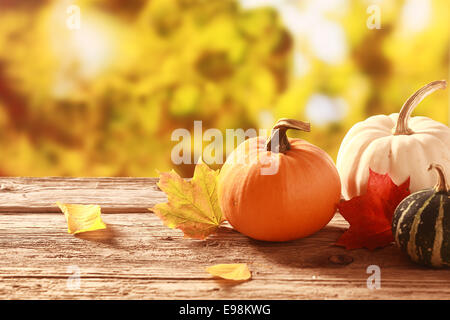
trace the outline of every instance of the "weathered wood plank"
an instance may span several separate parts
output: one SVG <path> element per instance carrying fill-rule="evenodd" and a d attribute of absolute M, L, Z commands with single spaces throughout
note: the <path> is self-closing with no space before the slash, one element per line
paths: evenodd
<path fill-rule="evenodd" d="M 166 228 L 153 213 L 103 214 L 108 229 L 77 236 L 67 234 L 65 220 L 62 214 L 46 214 L 22 213 L 18 214 L 0 214 L 0 298 L 38 299 L 42 298 L 61 299 L 84 298 L 113 299 L 310 299 L 394 299 L 450 299 L 450 272 L 446 270 L 431 270 L 414 265 L 393 246 L 371 252 L 367 250 L 348 251 L 332 245 L 348 225 L 338 214 L 328 226 L 311 237 L 284 243 L 271 243 L 252 240 L 229 228 L 223 228 L 220 233 L 204 241 L 184 239 L 179 231 Z M 236 284 L 211 278 L 203 269 L 214 263 L 248 262 L 253 276 L 251 281 Z M 369 265 L 378 265 L 381 269 L 381 290 L 369 290 L 366 285 L 368 275 L 365 271 Z M 80 289 L 67 287 L 70 266 L 78 266 L 81 276 Z M 344 255 L 352 258 L 353 262 L 347 265 L 341 265 L 330 262 L 330 256 Z"/>
<path fill-rule="evenodd" d="M 61 212 L 55 205 L 55 202 L 86 204 L 95 204 L 102 205 L 102 212 L 146 212 L 157 203 L 166 201 L 166 196 L 156 187 L 157 178 L 67 178 L 53 177 L 49 178 L 20 177 L 16 178 L 0 178 L 0 212 L 16 213 L 21 212 Z"/>
<path fill-rule="evenodd" d="M 167 198 L 157 187 L 155 178 L 0 178 L 0 298 L 32 299 L 41 298 L 83 298 L 116 299 L 130 298 L 165 299 L 284 299 L 324 298 L 379 299 L 450 299 L 450 272 L 446 270 L 430 270 L 414 265 L 393 246 L 371 252 L 364 250 L 347 251 L 333 244 L 348 225 L 339 214 L 322 230 L 309 238 L 283 243 L 273 243 L 254 241 L 229 228 L 222 228 L 220 233 L 205 241 L 183 239 L 180 231 L 165 228 L 158 218 L 146 210 Z M 67 234 L 65 218 L 53 204 L 57 201 L 69 203 L 100 204 L 104 212 L 116 213 L 103 215 L 108 229 L 75 236 Z M 247 262 L 253 274 L 252 281 L 236 284 L 212 278 L 203 270 L 207 266 L 218 263 L 232 263 Z M 366 283 L 368 276 L 366 270 L 368 265 L 378 265 L 381 269 L 381 290 L 368 290 Z M 79 289 L 66 286 L 71 272 L 68 267 L 79 268 L 81 280 Z M 354 261 L 347 265 L 341 265 L 331 261 L 341 255 Z"/>
<path fill-rule="evenodd" d="M 99 278 L 88 278 L 82 280 L 80 288 L 71 290 L 66 287 L 66 278 L 46 278 L 44 279 L 29 279 L 19 282 L 8 279 L 2 280 L 3 286 L 0 290 L 0 297 L 11 299 L 239 299 L 289 299 L 293 300 L 306 299 L 420 299 L 448 299 L 450 292 L 441 286 L 443 285 L 420 282 L 398 282 L 386 289 L 369 291 L 365 286 L 363 281 L 348 281 L 314 280 L 302 281 L 292 280 L 286 281 L 274 280 L 254 280 L 245 283 L 233 284 L 218 280 L 181 280 L 125 279 L 106 280 Z"/>

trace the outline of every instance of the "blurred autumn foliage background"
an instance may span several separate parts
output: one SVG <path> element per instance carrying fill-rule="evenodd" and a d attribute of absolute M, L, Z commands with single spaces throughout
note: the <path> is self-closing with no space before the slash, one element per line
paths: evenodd
<path fill-rule="evenodd" d="M 290 134 L 302 137 L 326 150 L 335 158 L 342 138 L 353 124 L 375 114 L 397 112 L 410 94 L 429 81 L 449 78 L 449 18 L 450 2 L 446 0 L 367 1 L 363 0 L 127 0 L 56 1 L 44 0 L 0 0 L 0 175 L 45 176 L 157 176 L 156 169 L 164 171 L 174 167 L 184 176 L 191 176 L 193 165 L 175 166 L 170 159 L 171 149 L 179 142 L 171 141 L 171 134 L 177 127 L 192 130 L 194 120 L 203 120 L 203 129 L 218 128 L 224 132 L 228 128 L 270 128 L 278 117 L 286 117 L 311 121 L 312 133 Z M 448 89 L 426 99 L 414 112 L 448 124 Z M 77 4 L 81 10 L 81 29 L 72 31 L 67 27 L 68 5 Z M 370 29 L 366 24 L 372 13 L 367 9 L 374 4 L 379 7 L 381 29 Z"/>

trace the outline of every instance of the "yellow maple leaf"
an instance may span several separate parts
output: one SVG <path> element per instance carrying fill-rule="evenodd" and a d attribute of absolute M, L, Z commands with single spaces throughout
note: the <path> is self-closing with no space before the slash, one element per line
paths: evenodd
<path fill-rule="evenodd" d="M 215 232 L 220 225 L 224 220 L 218 201 L 217 190 L 217 177 L 219 172 L 211 169 L 201 161 L 196 165 L 193 178 L 189 181 L 182 178 L 174 171 L 167 173 L 161 173 L 158 185 L 161 190 L 165 192 L 168 198 L 168 202 L 158 204 L 151 209 L 158 217 L 162 219 L 165 225 L 171 228 L 177 228 L 183 231 L 185 236 L 189 238 L 203 239 Z"/>
<path fill-rule="evenodd" d="M 65 215 L 68 226 L 68 233 L 74 234 L 102 229 L 105 229 L 106 227 L 101 218 L 101 210 L 100 206 L 96 205 L 63 204 L 58 202 L 56 204 L 61 210 Z"/>
<path fill-rule="evenodd" d="M 251 274 L 246 263 L 243 264 L 219 264 L 206 268 L 206 271 L 210 273 L 211 275 L 225 279 L 239 281 L 249 280 L 251 278 Z"/>

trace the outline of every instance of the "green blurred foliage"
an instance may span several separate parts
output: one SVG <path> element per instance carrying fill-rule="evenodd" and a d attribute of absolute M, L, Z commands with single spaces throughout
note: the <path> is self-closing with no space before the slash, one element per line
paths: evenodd
<path fill-rule="evenodd" d="M 403 1 L 385 1 L 381 3 L 382 29 L 369 30 L 365 24 L 368 17 L 366 1 L 351 1 L 345 13 L 329 14 L 329 19 L 339 24 L 345 32 L 348 49 L 347 57 L 339 64 L 329 64 L 315 57 L 306 40 L 289 33 L 276 9 L 268 7 L 244 10 L 233 0 L 158 0 L 24 1 L 19 2 L 0 0 L 0 175 L 48 176 L 156 176 L 156 169 L 165 171 L 175 167 L 170 158 L 171 150 L 177 142 L 171 141 L 171 133 L 178 128 L 193 130 L 194 120 L 203 120 L 203 129 L 218 128 L 224 132 L 228 128 L 268 128 L 277 118 L 286 117 L 308 120 L 305 108 L 311 96 L 317 93 L 333 98 L 343 99 L 348 107 L 344 118 L 324 125 L 313 125 L 311 133 L 294 134 L 320 146 L 335 157 L 343 136 L 354 123 L 374 114 L 397 112 L 408 96 L 421 86 L 433 80 L 449 78 L 449 1 L 433 0 L 432 20 L 422 32 L 408 32 L 400 24 Z M 440 92 L 427 99 L 414 112 L 448 124 L 448 92 Z M 73 3 L 80 5 L 82 30 L 67 29 L 67 6 Z M 308 72 L 300 76 L 293 74 L 295 52 L 301 52 L 309 61 Z M 191 176 L 193 165 L 181 165 L 176 169 L 186 176 Z"/>

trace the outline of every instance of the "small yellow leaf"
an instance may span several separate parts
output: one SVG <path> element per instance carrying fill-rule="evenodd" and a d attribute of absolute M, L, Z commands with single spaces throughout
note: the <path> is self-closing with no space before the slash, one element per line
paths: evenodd
<path fill-rule="evenodd" d="M 96 205 L 89 205 L 67 204 L 55 203 L 61 210 L 64 214 L 66 218 L 68 226 L 68 233 L 74 234 L 102 229 L 105 229 L 106 227 L 101 218 L 101 210 L 100 206 Z"/>
<path fill-rule="evenodd" d="M 240 281 L 247 280 L 251 278 L 251 274 L 246 263 L 242 264 L 219 264 L 206 268 L 206 271 L 210 273 L 211 275 L 223 278 L 224 279 Z"/>

